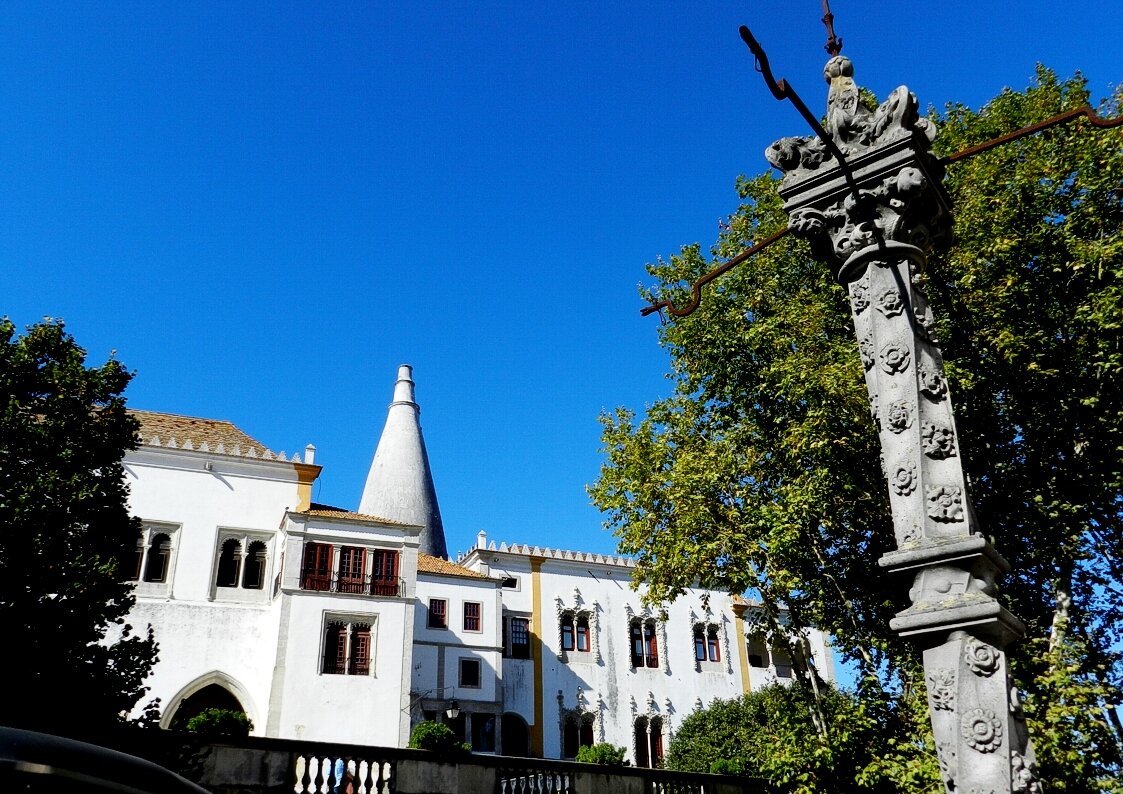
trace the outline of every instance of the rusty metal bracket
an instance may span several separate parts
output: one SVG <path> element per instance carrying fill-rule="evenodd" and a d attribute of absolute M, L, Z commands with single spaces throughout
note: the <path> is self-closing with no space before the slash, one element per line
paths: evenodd
<path fill-rule="evenodd" d="M 711 270 L 691 284 L 691 302 L 682 307 L 676 307 L 668 300 L 658 301 L 641 309 L 641 315 L 646 316 L 665 308 L 673 315 L 677 317 L 684 317 L 694 312 L 701 303 L 701 288 L 788 234 L 791 229 L 785 228 L 767 237 L 721 265 Z"/>
<path fill-rule="evenodd" d="M 1062 113 L 1032 125 L 1027 126 L 947 156 L 941 159 L 942 164 L 952 164 L 1021 138 L 1038 133 L 1055 126 L 1072 122 L 1082 117 L 1098 128 L 1105 129 L 1123 126 L 1123 116 L 1105 119 L 1101 117 L 1089 106 L 1085 105 Z"/>

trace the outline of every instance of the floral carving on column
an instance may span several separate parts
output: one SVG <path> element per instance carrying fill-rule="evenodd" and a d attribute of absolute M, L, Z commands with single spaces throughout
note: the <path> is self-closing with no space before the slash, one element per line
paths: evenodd
<path fill-rule="evenodd" d="M 976 708 L 968 711 L 963 715 L 961 722 L 962 737 L 969 746 L 981 753 L 991 753 L 998 749 L 1002 743 L 1004 729 L 1002 723 L 992 710 L 984 708 Z"/>
<path fill-rule="evenodd" d="M 928 508 L 928 516 L 936 521 L 947 522 L 954 522 L 963 521 L 964 515 L 962 490 L 956 486 L 929 486 L 926 493 Z"/>
<path fill-rule="evenodd" d="M 964 646 L 964 660 L 969 669 L 978 676 L 990 677 L 1000 668 L 1001 653 L 994 647 L 975 638 L 970 638 Z"/>
<path fill-rule="evenodd" d="M 955 691 L 956 679 L 955 671 L 948 669 L 939 669 L 928 676 L 930 700 L 934 709 L 941 710 L 954 711 L 956 695 Z"/>

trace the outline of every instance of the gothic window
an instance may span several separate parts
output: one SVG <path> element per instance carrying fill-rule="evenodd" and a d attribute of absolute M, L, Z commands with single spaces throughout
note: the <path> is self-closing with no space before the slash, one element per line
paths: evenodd
<path fill-rule="evenodd" d="M 637 718 L 634 724 L 634 741 L 635 761 L 636 767 L 661 768 L 664 756 L 662 731 L 663 725 L 661 718 L 641 716 Z"/>
<path fill-rule="evenodd" d="M 329 619 L 325 631 L 323 660 L 321 672 L 325 674 L 350 675 L 369 675 L 371 671 L 372 649 L 372 635 L 370 623 L 362 621 L 349 621 L 341 619 Z"/>
<path fill-rule="evenodd" d="M 166 593 L 170 581 L 178 528 L 170 525 L 149 525 L 145 524 L 138 538 L 133 556 L 128 562 L 129 580 L 137 583 L 137 593 L 142 594 Z"/>
<path fill-rule="evenodd" d="M 562 737 L 562 758 L 575 758 L 580 747 L 585 746 L 592 746 L 595 742 L 594 729 L 595 715 L 588 713 L 570 713 L 565 715 L 563 724 Z"/>
<path fill-rule="evenodd" d="M 635 618 L 630 622 L 631 654 L 632 668 L 657 668 L 659 664 L 659 657 L 656 626 L 655 619 L 647 619 Z"/>
<path fill-rule="evenodd" d="M 241 565 L 242 549 L 240 541 L 234 538 L 229 538 L 222 542 L 219 560 L 217 579 L 217 587 L 237 587 L 238 583 Z"/>
<path fill-rule="evenodd" d="M 169 534 L 159 533 L 153 536 L 147 550 L 147 559 L 144 572 L 144 581 L 154 583 L 166 583 L 168 574 L 171 554 L 171 540 Z"/>
<path fill-rule="evenodd" d="M 260 590 L 264 588 L 268 553 L 266 544 L 262 541 L 254 541 L 249 544 L 246 559 L 242 582 L 243 589 Z"/>
<path fill-rule="evenodd" d="M 774 646 L 772 650 L 772 658 L 777 678 L 781 678 L 788 679 L 792 677 L 792 659 L 787 649 L 779 646 Z"/>
<path fill-rule="evenodd" d="M 447 628 L 447 601 L 444 599 L 430 599 L 429 604 L 427 624 L 428 628 L 443 629 Z"/>
<path fill-rule="evenodd" d="M 576 619 L 576 650 L 579 652 L 588 652 L 590 649 L 590 629 L 588 616 L 584 614 L 579 614 Z"/>
<path fill-rule="evenodd" d="M 705 624 L 699 623 L 694 626 L 694 639 L 695 657 L 697 662 L 721 662 L 719 627 L 715 624 Z"/>
<path fill-rule="evenodd" d="M 481 618 L 482 606 L 480 602 L 464 602 L 463 627 L 465 631 L 476 632 L 482 631 L 482 616 Z"/>
<path fill-rule="evenodd" d="M 560 625 L 561 637 L 561 646 L 563 651 L 573 651 L 575 648 L 575 622 L 573 614 L 566 614 L 561 617 Z"/>

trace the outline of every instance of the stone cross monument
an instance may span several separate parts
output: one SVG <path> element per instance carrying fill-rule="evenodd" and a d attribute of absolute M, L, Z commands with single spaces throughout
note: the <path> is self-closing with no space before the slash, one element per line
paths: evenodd
<path fill-rule="evenodd" d="M 828 265 L 848 292 L 873 418 L 879 430 L 897 547 L 879 561 L 887 571 L 911 574 L 910 605 L 891 621 L 892 629 L 922 644 L 929 706 L 946 791 L 962 794 L 1042 791 L 1035 775 L 1033 752 L 1016 692 L 1010 684 L 1004 647 L 1024 634 L 1023 624 L 996 600 L 996 580 L 1010 568 L 987 539 L 972 510 L 941 353 L 921 283 L 928 254 L 948 241 L 951 222 L 950 200 L 941 185 L 943 167 L 929 151 L 936 129 L 918 114 L 917 98 L 902 85 L 874 112 L 861 103 L 850 60 L 836 53 L 824 70 L 830 86 L 824 136 L 780 139 L 764 153 L 769 162 L 785 174 L 780 190 L 793 233 L 808 240 L 816 258 Z"/>

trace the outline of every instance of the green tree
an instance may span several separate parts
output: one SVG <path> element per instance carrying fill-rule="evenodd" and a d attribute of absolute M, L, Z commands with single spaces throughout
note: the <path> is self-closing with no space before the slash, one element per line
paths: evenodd
<path fill-rule="evenodd" d="M 840 730 L 829 741 L 813 726 L 802 689 L 777 683 L 735 699 L 720 700 L 685 717 L 669 744 L 666 767 L 681 771 L 747 775 L 764 778 L 787 791 L 802 792 L 898 791 L 894 781 L 880 779 L 869 785 L 869 768 L 878 766 L 877 757 L 891 751 L 909 734 L 909 724 L 893 711 L 884 709 L 872 711 L 864 707 L 857 697 L 827 686 L 821 693 L 825 713 Z"/>
<path fill-rule="evenodd" d="M 1030 697 L 1027 712 L 1038 743 L 1041 772 L 1054 791 L 1110 790 L 1120 770 L 1121 733 L 1103 707 L 1123 700 L 1120 631 L 1123 626 L 1123 531 L 1119 496 L 1123 471 L 1123 154 L 1119 134 L 1076 123 L 951 165 L 946 183 L 956 211 L 954 246 L 930 260 L 927 290 L 936 315 L 956 407 L 961 447 L 980 521 L 1016 568 L 1004 585 L 1010 606 L 1045 643 L 1021 643 L 1012 649 L 1013 670 Z M 638 417 L 624 408 L 603 418 L 606 461 L 590 493 L 619 536 L 621 550 L 635 556 L 652 600 L 668 600 L 693 582 L 759 596 L 772 642 L 787 643 L 798 657 L 800 632 L 813 624 L 833 633 L 839 650 L 861 670 L 863 705 L 891 704 L 913 723 L 913 738 L 870 772 L 900 781 L 903 791 L 934 787 L 923 708 L 905 707 L 924 691 L 914 648 L 891 635 L 887 619 L 906 604 L 907 583 L 885 579 L 875 561 L 893 545 L 886 487 L 847 301 L 825 267 L 813 262 L 805 245 L 789 238 L 745 262 L 709 287 L 698 312 L 660 327 L 676 391 Z M 1035 84 L 1023 92 L 1007 90 L 978 112 L 956 105 L 934 118 L 942 130 L 936 144 L 949 153 L 1088 102 L 1088 91 L 1079 77 L 1063 81 L 1041 68 Z M 711 253 L 725 259 L 787 224 L 772 175 L 737 182 L 742 204 L 725 225 Z M 643 296 L 685 302 L 685 285 L 712 267 L 696 244 L 648 268 L 657 283 Z M 798 677 L 812 725 L 825 741 L 835 741 L 815 672 L 809 668 Z M 1119 96 L 1101 105 L 1101 114 L 1118 114 Z"/>
<path fill-rule="evenodd" d="M 121 563 L 133 556 L 141 526 L 129 514 L 122 462 L 125 451 L 136 447 L 137 422 L 126 413 L 122 392 L 132 376 L 114 359 L 98 367 L 86 367 L 86 354 L 65 331 L 62 322 L 48 320 L 30 327 L 21 338 L 7 318 L 0 320 L 0 550 L 0 632 L 6 640 L 5 679 L 10 690 L 24 695 L 0 699 L 0 723 L 73 734 L 93 733 L 124 720 L 146 693 L 143 683 L 156 659 L 157 647 L 150 630 L 138 637 L 124 620 L 135 600 Z M 149 704 L 148 717 L 154 716 L 154 704 Z"/>
<path fill-rule="evenodd" d="M 254 726 L 252 721 L 243 711 L 227 709 L 207 708 L 188 720 L 184 728 L 189 732 L 209 737 L 231 736 L 236 737 L 248 736 Z"/>
<path fill-rule="evenodd" d="M 455 733 L 447 724 L 430 721 L 423 721 L 414 727 L 411 733 L 409 744 L 409 748 L 433 751 L 453 759 L 471 754 L 471 744 L 460 742 Z"/>

